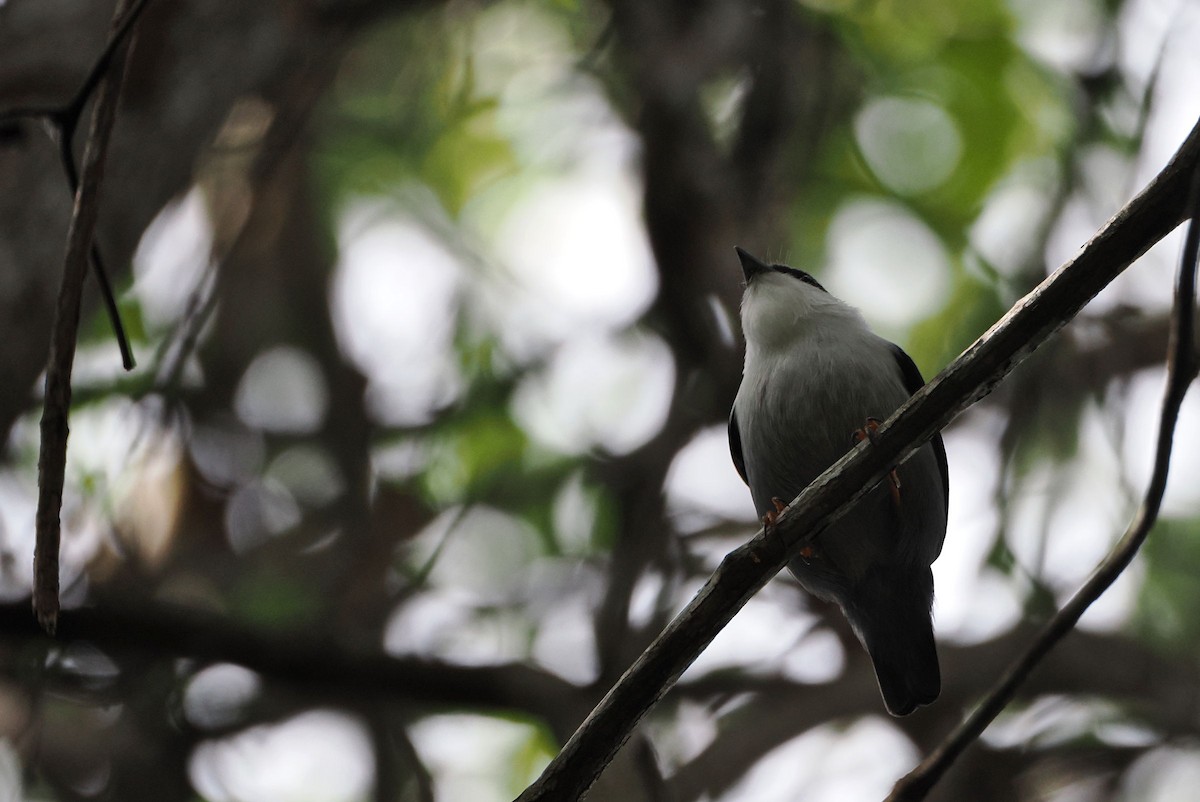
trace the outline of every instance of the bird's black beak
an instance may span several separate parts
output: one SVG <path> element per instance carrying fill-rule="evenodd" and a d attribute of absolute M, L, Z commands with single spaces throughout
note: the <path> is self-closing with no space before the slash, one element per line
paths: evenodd
<path fill-rule="evenodd" d="M 764 263 L 740 247 L 734 247 L 741 264 L 746 282 L 749 283 L 754 276 L 760 273 L 767 272 L 771 270 L 770 266 Z"/>

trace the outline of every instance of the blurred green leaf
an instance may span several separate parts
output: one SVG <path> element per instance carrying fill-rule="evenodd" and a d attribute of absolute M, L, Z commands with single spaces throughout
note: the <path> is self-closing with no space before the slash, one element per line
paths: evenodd
<path fill-rule="evenodd" d="M 546 765 L 557 753 L 559 748 L 547 726 L 543 723 L 526 718 L 513 717 L 512 720 L 528 726 L 530 735 L 511 756 L 512 774 L 507 794 L 515 798 L 532 782 L 536 779 Z"/>
<path fill-rule="evenodd" d="M 908 339 L 907 349 L 927 379 L 934 375 L 960 354 L 1008 310 L 995 285 L 987 283 L 959 268 L 956 274 L 950 297 L 940 311 L 915 326 Z"/>
<path fill-rule="evenodd" d="M 1146 574 L 1133 619 L 1134 628 L 1149 641 L 1168 652 L 1196 657 L 1200 656 L 1200 621 L 1195 614 L 1200 608 L 1200 584 L 1196 580 L 1196 566 L 1200 564 L 1200 521 L 1193 519 L 1160 519 L 1140 550 L 1146 566 Z"/>
<path fill-rule="evenodd" d="M 445 208 L 453 215 L 457 215 L 465 203 L 491 180 L 507 174 L 516 169 L 516 160 L 509 142 L 490 132 L 491 112 L 481 112 L 446 128 L 431 144 L 422 161 L 420 175 L 438 194 Z"/>
<path fill-rule="evenodd" d="M 251 624 L 274 630 L 301 630 L 321 620 L 325 599 L 319 594 L 314 594 L 311 584 L 304 576 L 284 576 L 272 571 L 257 571 L 243 575 L 231 594 L 232 608 L 237 616 Z"/>
<path fill-rule="evenodd" d="M 503 408 L 480 407 L 469 411 L 440 427 L 432 439 L 430 465 L 424 479 L 427 491 L 441 506 L 468 499 L 474 501 L 491 498 L 496 489 L 514 481 L 521 481 L 520 470 L 528 445 L 527 435 L 512 421 Z"/>

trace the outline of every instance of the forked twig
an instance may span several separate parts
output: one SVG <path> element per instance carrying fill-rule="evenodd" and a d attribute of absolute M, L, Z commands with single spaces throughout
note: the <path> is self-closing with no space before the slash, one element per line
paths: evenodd
<path fill-rule="evenodd" d="M 60 106 L 21 107 L 0 113 L 0 128 L 24 118 L 42 119 L 47 125 L 58 149 L 59 158 L 72 198 L 76 196 L 79 186 L 79 175 L 73 152 L 73 141 L 86 104 L 125 43 L 148 0 L 135 0 L 134 5 L 115 27 L 104 48 L 91 67 L 87 76 L 69 101 Z M 98 248 L 93 241 L 89 249 L 93 268 L 104 304 L 121 354 L 123 367 L 131 371 L 136 365 L 103 258 Z"/>

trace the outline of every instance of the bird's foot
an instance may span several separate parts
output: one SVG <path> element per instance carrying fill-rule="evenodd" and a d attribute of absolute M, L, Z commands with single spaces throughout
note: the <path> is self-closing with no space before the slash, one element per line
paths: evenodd
<path fill-rule="evenodd" d="M 777 521 L 779 516 L 787 509 L 787 505 L 778 497 L 772 497 L 771 501 L 775 509 L 769 511 L 762 516 L 762 524 L 765 530 L 773 527 Z M 818 554 L 815 548 L 812 544 L 804 544 L 797 554 L 808 563 L 817 558 Z"/>
<path fill-rule="evenodd" d="M 855 445 L 869 439 L 873 445 L 877 440 L 877 433 L 882 423 L 879 419 L 872 417 L 868 417 L 864 426 L 856 430 L 852 434 L 852 441 Z"/>
<path fill-rule="evenodd" d="M 868 439 L 874 445 L 877 441 L 878 433 L 881 423 L 879 419 L 872 417 L 867 417 L 865 426 L 852 432 L 852 440 L 855 445 Z M 894 505 L 899 508 L 901 500 L 900 494 L 901 484 L 896 468 L 889 473 L 889 491 Z"/>
<path fill-rule="evenodd" d="M 761 521 L 764 529 L 768 529 L 774 526 L 779 516 L 786 510 L 787 506 L 780 498 L 773 496 L 771 500 L 775 510 L 768 511 L 762 516 Z"/>

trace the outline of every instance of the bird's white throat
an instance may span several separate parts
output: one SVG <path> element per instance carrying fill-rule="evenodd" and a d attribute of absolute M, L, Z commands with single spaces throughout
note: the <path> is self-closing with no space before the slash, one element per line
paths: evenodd
<path fill-rule="evenodd" d="M 798 341 L 814 337 L 827 342 L 853 342 L 871 334 L 859 312 L 823 290 L 784 274 L 769 273 L 755 276 L 743 297 L 741 311 L 742 324 L 748 352 L 761 352 L 764 356 L 794 347 Z"/>

